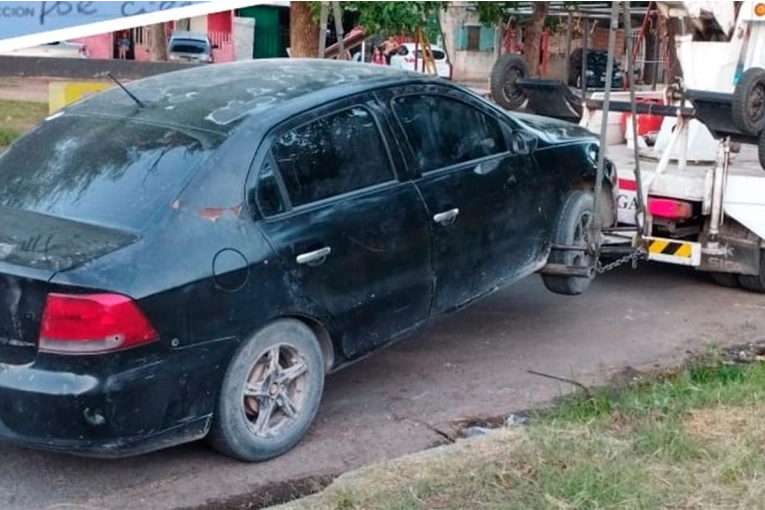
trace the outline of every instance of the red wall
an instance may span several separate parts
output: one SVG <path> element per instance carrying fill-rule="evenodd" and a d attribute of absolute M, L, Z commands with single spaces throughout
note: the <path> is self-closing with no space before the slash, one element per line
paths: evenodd
<path fill-rule="evenodd" d="M 232 11 L 225 11 L 216 13 L 208 14 L 207 20 L 208 28 L 208 32 L 219 32 L 232 33 Z"/>

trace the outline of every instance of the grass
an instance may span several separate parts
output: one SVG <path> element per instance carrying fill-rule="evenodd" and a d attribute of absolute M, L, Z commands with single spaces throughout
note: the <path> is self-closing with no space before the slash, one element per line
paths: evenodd
<path fill-rule="evenodd" d="M 0 153 L 17 138 L 32 127 L 46 118 L 48 114 L 48 107 L 47 103 L 24 101 L 4 100 L 0 100 Z"/>
<path fill-rule="evenodd" d="M 730 365 L 708 360 L 704 363 L 693 363 L 679 371 L 655 376 L 619 390 L 603 389 L 566 398 L 557 408 L 535 418 L 528 427 L 501 430 L 496 433 L 371 467 L 338 479 L 320 494 L 286 505 L 290 509 L 354 510 L 359 509 L 411 510 L 428 509 L 729 509 L 765 509 L 765 365 Z"/>

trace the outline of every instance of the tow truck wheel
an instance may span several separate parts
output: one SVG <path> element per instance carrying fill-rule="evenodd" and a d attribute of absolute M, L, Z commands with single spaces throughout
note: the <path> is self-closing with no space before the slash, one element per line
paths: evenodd
<path fill-rule="evenodd" d="M 553 243 L 562 246 L 572 246 L 586 248 L 589 243 L 589 228 L 594 217 L 594 201 L 592 193 L 579 190 L 575 190 L 570 192 L 562 207 L 557 220 L 553 237 Z M 572 296 L 582 294 L 589 286 L 593 279 L 579 276 L 566 276 L 542 274 L 543 283 L 548 290 L 557 294 Z M 592 267 L 595 263 L 593 256 L 584 251 L 564 250 L 553 250 L 549 258 L 550 263 L 561 264 L 586 268 Z"/>
<path fill-rule="evenodd" d="M 754 67 L 744 72 L 735 87 L 732 99 L 732 121 L 737 129 L 750 136 L 758 136 L 765 128 L 765 69 Z"/>
<path fill-rule="evenodd" d="M 523 56 L 516 54 L 505 54 L 500 57 L 492 68 L 490 82 L 491 96 L 496 103 L 508 110 L 515 110 L 521 107 L 527 99 L 521 89 L 515 83 L 517 79 L 529 76 L 528 66 Z"/>
<path fill-rule="evenodd" d="M 739 283 L 737 275 L 731 273 L 717 272 L 710 272 L 708 274 L 711 281 L 715 284 L 719 286 L 730 288 L 735 288 L 739 287 Z"/>
<path fill-rule="evenodd" d="M 761 168 L 765 170 L 765 131 L 762 131 L 759 136 L 758 141 L 758 157 Z"/>
<path fill-rule="evenodd" d="M 762 249 L 760 259 L 759 274 L 754 276 L 750 275 L 739 275 L 738 278 L 739 284 L 746 290 L 757 293 L 765 293 L 765 250 Z"/>

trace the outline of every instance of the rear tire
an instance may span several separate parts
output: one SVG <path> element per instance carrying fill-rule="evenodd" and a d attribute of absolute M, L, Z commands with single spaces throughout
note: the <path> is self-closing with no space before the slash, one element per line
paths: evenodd
<path fill-rule="evenodd" d="M 745 289 L 751 292 L 760 293 L 765 293 L 765 250 L 761 250 L 760 254 L 759 275 L 738 275 L 738 283 Z"/>
<path fill-rule="evenodd" d="M 528 77 L 529 73 L 527 64 L 523 56 L 515 54 L 505 54 L 500 57 L 495 64 L 492 69 L 490 81 L 490 89 L 493 100 L 502 107 L 508 110 L 515 110 L 521 107 L 525 103 L 526 98 L 522 91 L 515 83 L 518 78 L 523 78 Z"/>
<path fill-rule="evenodd" d="M 574 190 L 569 193 L 560 212 L 557 220 L 553 237 L 553 243 L 566 246 L 579 246 L 586 247 L 589 241 L 589 235 L 588 228 L 594 218 L 594 201 L 593 194 L 579 190 Z M 590 285 L 592 278 L 552 275 L 542 274 L 543 283 L 548 290 L 557 294 L 572 296 L 582 294 Z M 551 263 L 583 267 L 592 267 L 595 263 L 591 254 L 581 252 L 557 250 L 552 250 L 549 261 Z"/>
<path fill-rule="evenodd" d="M 281 455 L 294 447 L 306 434 L 314 419 L 320 404 L 324 382 L 324 363 L 318 339 L 309 327 L 298 320 L 284 319 L 272 323 L 243 343 L 234 356 L 226 372 L 219 395 L 208 440 L 217 451 L 236 459 L 248 462 L 262 461 Z"/>
<path fill-rule="evenodd" d="M 707 273 L 710 279 L 714 284 L 722 287 L 731 288 L 739 288 L 739 281 L 737 275 L 732 273 L 716 272 Z"/>
<path fill-rule="evenodd" d="M 758 158 L 762 169 L 765 170 L 765 130 L 760 133 L 758 140 Z"/>
<path fill-rule="evenodd" d="M 754 67 L 744 72 L 736 86 L 732 98 L 732 120 L 736 128 L 743 133 L 750 136 L 758 136 L 765 128 L 765 69 Z"/>

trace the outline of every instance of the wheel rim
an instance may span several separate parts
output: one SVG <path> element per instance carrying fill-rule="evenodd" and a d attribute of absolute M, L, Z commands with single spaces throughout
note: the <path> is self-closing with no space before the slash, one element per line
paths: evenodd
<path fill-rule="evenodd" d="M 518 78 L 523 78 L 523 73 L 516 67 L 512 67 L 507 71 L 503 87 L 503 93 L 508 100 L 518 99 L 522 96 L 522 92 L 519 87 L 515 85 Z"/>
<path fill-rule="evenodd" d="M 759 84 L 753 88 L 751 93 L 749 96 L 747 104 L 748 114 L 750 118 L 753 122 L 757 122 L 765 116 L 765 85 Z"/>
<path fill-rule="evenodd" d="M 295 347 L 284 344 L 279 344 L 262 353 L 253 366 L 245 382 L 242 394 L 242 409 L 250 431 L 259 438 L 273 438 L 297 420 L 305 405 L 308 380 L 308 366 L 305 359 Z"/>
<path fill-rule="evenodd" d="M 580 217 L 575 228 L 574 234 L 573 245 L 577 247 L 588 248 L 590 243 L 590 234 L 589 232 L 593 217 L 590 212 L 584 212 Z M 591 256 L 588 250 L 583 252 L 576 251 L 573 256 L 571 265 L 585 267 L 589 267 L 591 262 Z"/>

